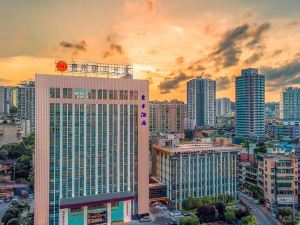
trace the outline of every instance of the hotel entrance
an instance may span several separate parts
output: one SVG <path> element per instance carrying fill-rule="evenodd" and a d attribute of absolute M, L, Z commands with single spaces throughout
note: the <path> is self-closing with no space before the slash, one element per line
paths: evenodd
<path fill-rule="evenodd" d="M 88 220 L 87 223 L 89 225 L 100 225 L 107 224 L 107 207 L 102 205 L 103 206 L 98 206 L 88 207 L 87 220 Z"/>

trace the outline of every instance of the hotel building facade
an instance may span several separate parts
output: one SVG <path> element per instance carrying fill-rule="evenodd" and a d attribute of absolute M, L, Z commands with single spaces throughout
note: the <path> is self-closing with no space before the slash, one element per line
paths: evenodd
<path fill-rule="evenodd" d="M 159 181 L 166 184 L 167 188 L 167 197 L 170 201 L 173 207 L 182 209 L 182 201 L 188 198 L 194 198 L 208 196 L 214 196 L 224 194 L 230 195 L 236 198 L 238 183 L 238 169 L 239 153 L 241 150 L 241 146 L 237 145 L 227 144 L 220 142 L 204 141 L 191 143 L 175 144 L 179 142 L 167 140 L 165 146 L 160 139 L 160 144 L 152 144 L 152 151 L 154 174 Z"/>
<path fill-rule="evenodd" d="M 129 222 L 133 216 L 137 217 L 149 214 L 148 166 L 148 81 L 122 78 L 103 78 L 75 76 L 36 75 L 36 124 L 35 175 L 35 225 L 74 225 L 107 224 Z"/>

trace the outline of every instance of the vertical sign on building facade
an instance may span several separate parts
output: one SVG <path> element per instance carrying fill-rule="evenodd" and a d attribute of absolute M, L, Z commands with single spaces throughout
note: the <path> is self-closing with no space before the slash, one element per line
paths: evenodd
<path fill-rule="evenodd" d="M 146 112 L 142 111 L 140 116 L 142 117 L 142 121 L 141 125 L 144 126 L 146 126 L 147 125 L 146 118 L 147 117 Z M 141 98 L 143 102 L 141 106 L 142 110 L 145 110 L 146 106 L 144 102 L 146 100 L 146 96 L 143 94 L 141 97 Z"/>

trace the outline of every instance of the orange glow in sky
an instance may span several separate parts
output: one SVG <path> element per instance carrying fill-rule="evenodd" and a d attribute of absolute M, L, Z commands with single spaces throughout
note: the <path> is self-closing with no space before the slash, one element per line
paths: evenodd
<path fill-rule="evenodd" d="M 175 99 L 186 101 L 186 81 L 200 75 L 217 80 L 217 97 L 229 97 L 234 101 L 234 77 L 238 75 L 242 68 L 253 67 L 258 68 L 266 77 L 266 101 L 278 101 L 281 87 L 286 86 L 300 86 L 300 15 L 297 11 L 300 7 L 300 1 L 261 0 L 223 0 L 120 0 L 102 1 L 96 0 L 86 1 L 82 0 L 46 1 L 32 0 L 28 1 L 0 1 L 0 85 L 13 85 L 24 80 L 32 79 L 36 73 L 44 73 L 51 74 L 55 73 L 55 61 L 61 59 L 105 63 L 111 63 L 132 64 L 134 68 L 134 79 L 148 79 L 150 83 L 150 99 Z"/>

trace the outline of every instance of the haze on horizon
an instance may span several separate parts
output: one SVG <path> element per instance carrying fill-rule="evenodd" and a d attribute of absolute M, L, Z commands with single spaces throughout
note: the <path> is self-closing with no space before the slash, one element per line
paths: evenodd
<path fill-rule="evenodd" d="M 186 101 L 186 81 L 200 75 L 217 80 L 217 97 L 229 97 L 234 101 L 234 77 L 240 74 L 241 69 L 249 67 L 258 68 L 266 77 L 266 101 L 278 101 L 281 87 L 288 86 L 300 86 L 300 1 L 290 0 L 286 1 L 276 0 L 229 0 L 225 1 L 207 0 L 121 0 L 106 1 L 92 0 L 87 2 L 83 0 L 45 1 L 32 0 L 24 1 L 10 0 L 12 1 L 0 1 L 0 85 L 13 85 L 23 80 L 33 79 L 35 73 L 44 73 L 51 74 L 55 73 L 54 62 L 58 59 L 70 59 L 106 63 L 134 64 L 134 78 L 150 80 L 150 99 L 175 99 Z"/>

